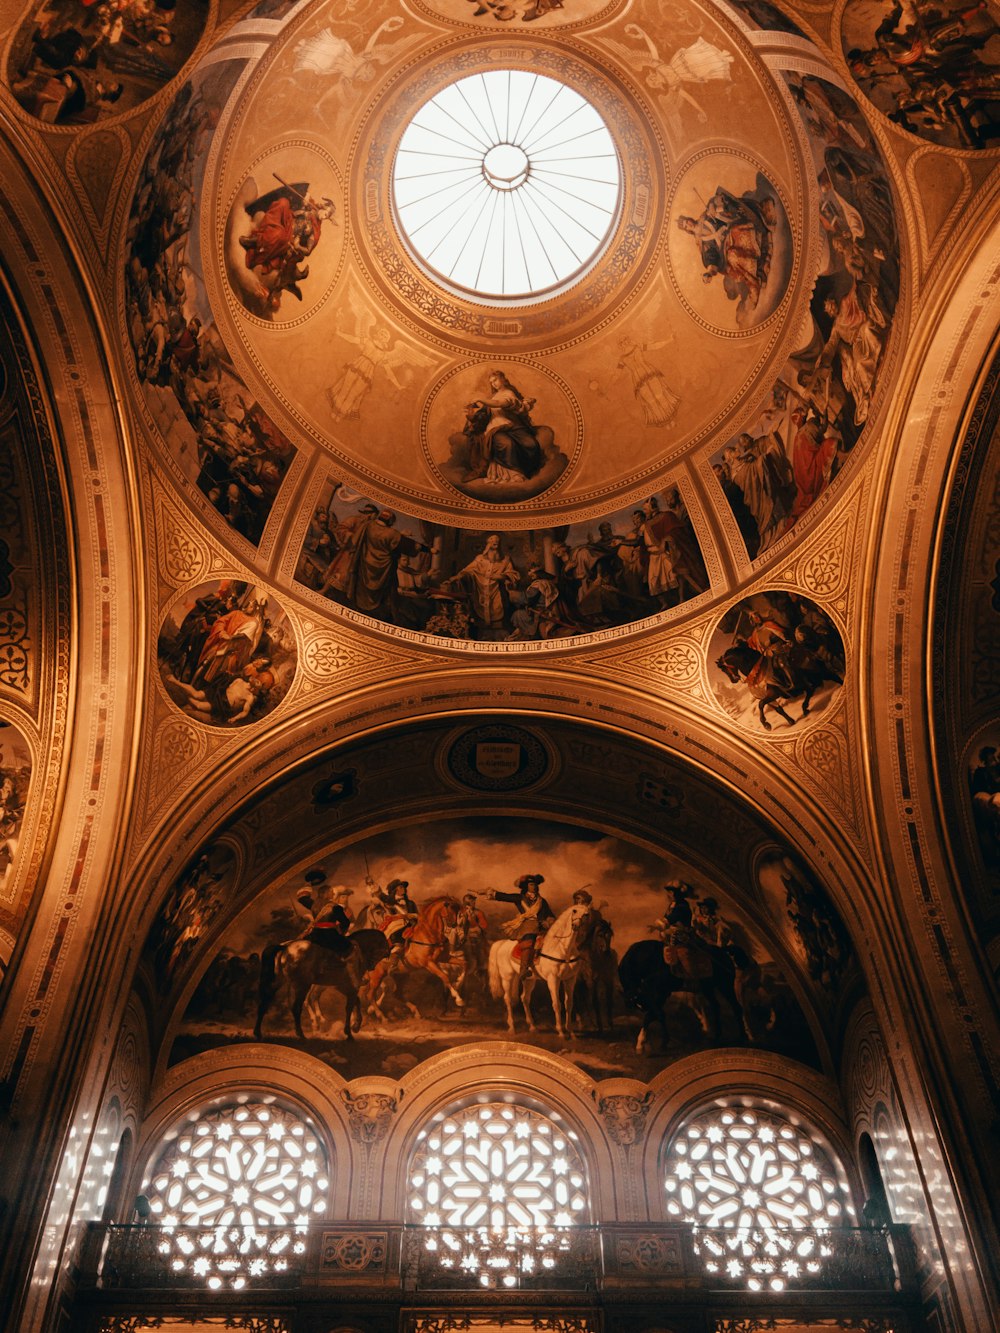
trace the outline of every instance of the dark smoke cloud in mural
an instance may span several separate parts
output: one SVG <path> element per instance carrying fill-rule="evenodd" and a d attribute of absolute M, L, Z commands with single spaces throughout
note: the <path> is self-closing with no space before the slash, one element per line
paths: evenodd
<path fill-rule="evenodd" d="M 248 392 L 236 371 L 215 324 L 202 281 L 196 218 L 208 145 L 220 112 L 242 68 L 242 62 L 227 62 L 185 86 L 176 97 L 150 151 L 137 187 L 128 229 L 128 260 L 125 273 L 128 328 L 146 401 L 174 457 L 229 528 L 256 545 L 296 449 Z"/>
<path fill-rule="evenodd" d="M 763 554 L 798 523 L 823 495 L 860 439 L 872 409 L 878 372 L 888 342 L 899 293 L 898 240 L 890 185 L 872 135 L 852 100 L 841 89 L 812 75 L 786 74 L 790 90 L 810 136 L 819 190 L 819 219 L 825 254 L 807 314 L 810 337 L 792 353 L 757 416 L 712 456 L 712 468 L 732 510 L 751 559 Z"/>
<path fill-rule="evenodd" d="M 322 494 L 311 519 L 296 570 L 296 580 L 325 597 L 384 622 L 440 637 L 486 641 L 537 641 L 566 638 L 639 620 L 675 606 L 708 589 L 708 578 L 696 536 L 677 488 L 647 499 L 643 505 L 599 520 L 537 531 L 493 532 L 456 528 L 410 518 L 375 503 L 332 481 Z"/>
<path fill-rule="evenodd" d="M 666 1061 L 706 1046 L 750 1043 L 815 1063 L 816 1053 L 802 1011 L 750 920 L 709 887 L 675 883 L 676 869 L 660 857 L 595 830 L 511 817 L 453 820 L 382 833 L 312 868 L 303 878 L 266 889 L 227 930 L 192 996 L 172 1058 L 253 1036 L 301 1045 L 341 1068 L 346 1077 L 375 1073 L 397 1076 L 431 1055 L 463 1043 L 514 1034 L 517 1039 L 560 1051 L 596 1077 L 626 1074 L 647 1077 Z M 348 1040 L 344 1023 L 356 997 L 360 1018 Z M 296 1034 L 293 1008 L 300 1011 L 301 1034 Z M 635 1049 L 644 1027 L 644 1050 Z"/>
<path fill-rule="evenodd" d="M 105 0 L 95 4 L 82 0 L 43 0 L 21 27 L 11 51 L 8 74 L 12 91 L 26 111 L 49 125 L 86 125 L 137 106 L 174 77 L 192 52 L 203 30 L 209 7 L 206 0 Z"/>

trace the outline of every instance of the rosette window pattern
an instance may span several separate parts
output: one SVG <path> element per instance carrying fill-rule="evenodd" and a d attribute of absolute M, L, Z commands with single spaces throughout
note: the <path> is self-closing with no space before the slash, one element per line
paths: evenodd
<path fill-rule="evenodd" d="M 554 1119 L 526 1106 L 498 1103 L 472 1106 L 443 1116 L 420 1134 L 410 1166 L 408 1204 L 417 1269 L 440 1285 L 508 1289 L 548 1285 L 585 1267 L 587 1246 L 592 1243 L 587 1173 L 574 1134 Z"/>
<path fill-rule="evenodd" d="M 817 1137 L 801 1123 L 774 1110 L 716 1107 L 689 1120 L 674 1140 L 667 1157 L 665 1181 L 668 1217 L 693 1227 L 695 1252 L 702 1257 L 707 1272 L 726 1282 L 753 1291 L 781 1291 L 797 1285 L 817 1286 L 833 1280 L 855 1252 L 869 1254 L 872 1248 L 852 1227 L 853 1209 L 843 1172 Z"/>
<path fill-rule="evenodd" d="M 306 1231 L 311 1220 L 326 1213 L 330 1179 L 326 1152 L 318 1135 L 300 1114 L 273 1104 L 248 1102 L 198 1111 L 180 1125 L 157 1157 L 147 1176 L 150 1227 L 133 1229 L 147 1252 L 146 1262 L 181 1279 L 199 1278 L 212 1290 L 226 1286 L 238 1290 L 257 1279 L 293 1278 L 306 1251 Z"/>

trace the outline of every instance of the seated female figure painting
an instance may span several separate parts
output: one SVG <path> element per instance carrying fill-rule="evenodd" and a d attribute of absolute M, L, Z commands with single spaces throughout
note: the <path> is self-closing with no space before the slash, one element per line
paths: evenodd
<path fill-rule="evenodd" d="M 503 370 L 495 369 L 489 372 L 484 392 L 466 404 L 463 428 L 449 437 L 451 456 L 442 469 L 449 481 L 463 493 L 481 500 L 504 503 L 531 498 L 550 486 L 566 467 L 567 459 L 557 446 L 552 426 L 536 422 L 533 415 L 537 399 L 521 391 Z"/>

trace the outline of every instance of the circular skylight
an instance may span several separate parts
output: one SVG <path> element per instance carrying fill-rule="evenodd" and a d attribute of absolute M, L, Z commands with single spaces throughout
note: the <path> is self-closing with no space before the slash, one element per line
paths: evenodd
<path fill-rule="evenodd" d="M 605 121 L 593 105 L 568 85 L 546 76 L 508 68 L 465 77 L 445 87 L 416 112 L 400 139 L 393 168 L 393 196 L 398 223 L 416 259 L 439 281 L 470 296 L 510 302 L 546 296 L 581 278 L 603 253 L 617 221 L 622 192 L 619 157 Z"/>

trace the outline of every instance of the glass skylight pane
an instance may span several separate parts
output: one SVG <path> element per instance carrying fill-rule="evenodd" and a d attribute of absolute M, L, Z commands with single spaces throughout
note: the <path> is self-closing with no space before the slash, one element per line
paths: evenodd
<path fill-rule="evenodd" d="M 597 109 L 572 88 L 548 77 L 511 69 L 468 76 L 443 89 L 418 110 L 400 139 L 393 167 L 393 196 L 397 221 L 415 257 L 440 281 L 482 297 L 514 302 L 561 288 L 583 275 L 602 253 L 617 223 L 621 193 L 620 163 L 612 137 Z"/>

